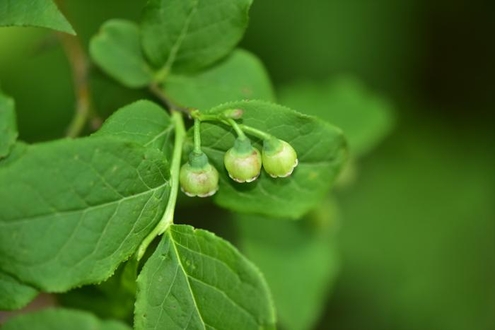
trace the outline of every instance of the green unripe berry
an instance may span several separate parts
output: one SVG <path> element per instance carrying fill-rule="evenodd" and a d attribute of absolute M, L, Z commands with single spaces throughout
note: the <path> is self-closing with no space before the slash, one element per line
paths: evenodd
<path fill-rule="evenodd" d="M 251 182 L 257 179 L 261 171 L 262 161 L 260 152 L 252 146 L 250 140 L 247 138 L 237 138 L 235 141 L 234 146 L 225 153 L 224 160 L 224 164 L 231 178 L 235 181 L 240 183 Z"/>
<path fill-rule="evenodd" d="M 189 162 L 183 165 L 180 170 L 179 180 L 182 192 L 191 197 L 206 197 L 214 195 L 218 189 L 219 173 L 208 161 L 207 156 L 203 153 L 198 153 L 192 152 L 189 157 Z"/>
<path fill-rule="evenodd" d="M 265 171 L 271 176 L 275 178 L 280 177 L 287 177 L 291 175 L 294 169 L 298 164 L 297 153 L 291 145 L 285 141 L 274 138 L 264 141 L 262 152 L 262 160 Z"/>

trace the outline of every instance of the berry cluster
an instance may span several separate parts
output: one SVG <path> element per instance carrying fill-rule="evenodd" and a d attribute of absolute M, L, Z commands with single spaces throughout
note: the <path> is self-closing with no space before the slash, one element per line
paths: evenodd
<path fill-rule="evenodd" d="M 282 178 L 290 176 L 298 163 L 297 154 L 293 147 L 287 142 L 253 128 L 244 126 L 244 130 L 263 138 L 263 146 L 261 152 L 252 145 L 250 140 L 244 133 L 243 129 L 234 121 L 232 117 L 228 118 L 225 114 L 235 114 L 235 119 L 239 118 L 243 111 L 236 109 L 226 111 L 223 116 L 218 119 L 231 125 L 237 133 L 238 137 L 234 140 L 234 145 L 224 154 L 224 165 L 231 179 L 240 183 L 247 183 L 255 181 L 259 177 L 262 167 L 272 178 Z M 201 117 L 196 112 L 194 141 L 195 147 L 189 156 L 189 161 L 180 168 L 180 183 L 182 191 L 189 196 L 207 197 L 215 194 L 218 189 L 218 183 L 219 175 L 217 169 L 208 162 L 208 157 L 201 151 L 199 130 Z"/>

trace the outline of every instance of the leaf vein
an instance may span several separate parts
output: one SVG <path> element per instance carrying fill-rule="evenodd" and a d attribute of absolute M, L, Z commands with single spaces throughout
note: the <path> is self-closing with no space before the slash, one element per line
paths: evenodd
<path fill-rule="evenodd" d="M 61 216 L 73 214 L 80 212 L 87 212 L 91 211 L 117 203 L 118 204 L 128 200 L 132 200 L 141 196 L 163 189 L 169 182 L 167 181 L 160 185 L 155 188 L 132 195 L 124 197 L 118 200 L 114 200 L 93 206 L 83 209 L 78 209 L 59 211 L 51 213 L 47 213 L 20 218 L 13 218 L 9 220 L 18 224 L 21 222 L 35 220 L 46 217 L 53 216 Z M 7 225 L 10 223 L 0 222 L 0 225 L 5 224 L 3 225 Z"/>
<path fill-rule="evenodd" d="M 213 289 L 220 293 L 230 301 L 233 305 L 237 307 L 254 320 L 255 323 L 257 323 L 255 317 L 247 310 L 242 306 L 240 305 L 224 291 L 219 288 L 205 282 L 196 277 L 193 276 L 189 274 L 186 275 L 193 280 L 195 280 L 200 283 Z"/>
<path fill-rule="evenodd" d="M 168 236 L 169 234 L 170 240 L 174 243 L 170 245 L 172 245 L 174 253 L 175 253 L 178 263 L 184 275 L 187 277 L 188 275 L 183 265 L 181 260 L 180 255 L 176 247 L 176 244 L 178 244 L 174 239 L 171 233 L 169 231 Z M 191 294 L 191 297 L 197 313 L 203 326 L 203 329 L 206 330 L 206 325 L 200 312 L 197 303 L 196 298 L 192 289 L 190 285 L 189 281 L 186 281 L 188 287 Z"/>

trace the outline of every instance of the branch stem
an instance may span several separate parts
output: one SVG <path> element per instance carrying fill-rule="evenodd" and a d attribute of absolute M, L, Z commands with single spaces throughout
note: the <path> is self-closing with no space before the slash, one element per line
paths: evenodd
<path fill-rule="evenodd" d="M 170 187 L 171 185 L 170 193 L 167 205 L 163 215 L 161 219 L 157 225 L 147 237 L 143 241 L 139 247 L 136 256 L 137 260 L 141 259 L 145 253 L 147 248 L 154 238 L 164 233 L 173 222 L 179 187 L 179 176 L 182 154 L 182 148 L 186 135 L 186 133 L 183 118 L 181 113 L 177 111 L 172 111 L 171 118 L 175 128 L 175 136 L 174 147 L 171 164 L 170 175 Z"/>
<path fill-rule="evenodd" d="M 69 61 L 73 77 L 73 81 L 76 101 L 75 113 L 67 129 L 66 136 L 72 138 L 79 136 L 85 127 L 89 118 L 92 116 L 97 119 L 95 114 L 91 110 L 91 100 L 88 76 L 88 59 L 78 38 L 64 33 L 57 33 L 57 36 L 61 43 Z"/>

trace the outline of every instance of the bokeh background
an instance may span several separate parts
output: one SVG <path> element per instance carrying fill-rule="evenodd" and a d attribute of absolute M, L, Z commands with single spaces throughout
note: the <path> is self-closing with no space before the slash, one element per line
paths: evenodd
<path fill-rule="evenodd" d="M 380 143 L 353 160 L 351 181 L 335 189 L 334 194 L 341 219 L 337 236 L 341 270 L 331 288 L 318 329 L 352 329 L 495 330 L 495 37 L 495 3 L 486 1 L 363 0 L 255 0 L 251 12 L 250 26 L 241 46 L 257 54 L 265 64 L 278 91 L 290 101 L 291 87 L 304 85 L 326 86 L 339 79 L 350 79 L 389 104 L 393 119 L 380 138 Z M 0 33 L 0 82 L 2 90 L 16 100 L 21 139 L 31 142 L 60 138 L 71 119 L 74 103 L 70 70 L 63 51 L 54 35 L 47 30 L 27 28 L 1 28 Z M 63 4 L 64 10 L 85 46 L 105 20 L 116 17 L 138 20 L 145 1 L 66 0 Z M 142 96 L 143 92 L 125 90 L 96 71 L 92 78 L 95 106 L 103 116 L 123 105 Z M 314 102 L 325 105 L 326 98 Z"/>

